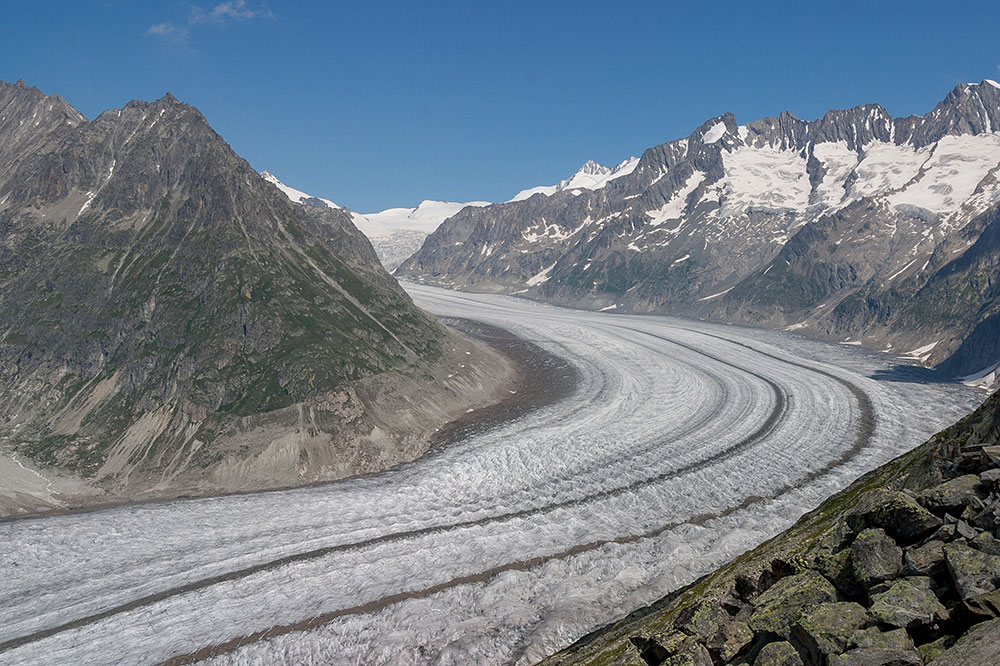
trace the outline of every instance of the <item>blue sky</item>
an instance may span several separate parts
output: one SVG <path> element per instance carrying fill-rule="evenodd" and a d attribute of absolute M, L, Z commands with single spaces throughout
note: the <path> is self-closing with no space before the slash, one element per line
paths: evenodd
<path fill-rule="evenodd" d="M 707 118 L 731 110 L 741 123 L 788 110 L 808 120 L 830 109 L 878 101 L 894 115 L 926 113 L 958 82 L 1000 77 L 1000 2 L 694 2 L 437 2 L 300 2 L 296 1 L 156 2 L 78 0 L 71 2 L 5 3 L 0 12 L 0 80 L 23 80 L 62 97 L 90 117 L 135 98 L 156 99 L 168 91 L 199 108 L 218 132 L 257 169 L 269 169 L 290 185 L 363 212 L 415 204 L 422 199 L 503 201 L 525 187 L 558 182 L 589 158 L 611 165 L 651 146 L 687 135 Z"/>

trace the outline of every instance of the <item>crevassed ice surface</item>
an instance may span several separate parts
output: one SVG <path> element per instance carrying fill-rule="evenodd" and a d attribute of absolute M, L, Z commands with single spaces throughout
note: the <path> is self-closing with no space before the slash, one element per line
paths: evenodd
<path fill-rule="evenodd" d="M 532 663 L 597 627 L 661 597 L 787 527 L 800 515 L 865 472 L 918 444 L 977 405 L 983 394 L 960 385 L 923 383 L 889 367 L 890 359 L 858 348 L 823 344 L 792 335 L 669 318 L 572 311 L 501 296 L 475 295 L 411 286 L 417 304 L 441 315 L 462 316 L 502 326 L 573 363 L 580 377 L 570 398 L 433 452 L 418 461 L 382 474 L 307 489 L 163 503 L 0 523 L 0 664 L 153 664 L 249 635 L 248 643 L 212 657 L 214 664 L 485 664 Z M 876 420 L 873 436 L 859 439 L 864 392 Z M 738 509 L 750 495 L 765 499 Z"/>

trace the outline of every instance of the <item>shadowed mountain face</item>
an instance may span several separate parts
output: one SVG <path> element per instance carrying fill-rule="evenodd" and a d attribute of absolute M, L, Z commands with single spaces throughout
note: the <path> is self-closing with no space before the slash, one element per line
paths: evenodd
<path fill-rule="evenodd" d="M 731 113 L 711 119 L 686 138 L 647 149 L 632 172 L 595 191 L 576 190 L 462 211 L 445 222 L 397 272 L 401 276 L 460 288 L 517 293 L 572 305 L 630 311 L 678 313 L 726 321 L 788 328 L 839 341 L 859 342 L 964 375 L 998 362 L 996 284 L 998 251 L 996 225 L 1000 188 L 1000 85 L 986 80 L 978 85 L 959 85 L 928 115 L 894 119 L 877 104 L 830 112 L 817 121 L 805 122 L 788 113 L 739 126 Z"/>
<path fill-rule="evenodd" d="M 422 374 L 441 359 L 448 332 L 418 309 L 379 263 L 372 248 L 343 210 L 296 205 L 262 178 L 219 137 L 196 109 L 167 96 L 153 103 L 137 101 L 88 121 L 59 98 L 19 84 L 0 84 L 0 441 L 39 462 L 71 468 L 115 486 L 162 484 L 192 465 L 209 468 L 231 454 L 239 458 L 277 446 L 289 432 L 300 440 L 331 442 L 348 424 L 361 422 L 365 407 L 350 387 L 359 381 L 391 371 Z M 343 461 L 350 455 L 310 461 L 309 451 L 294 448 L 270 453 L 271 474 L 284 455 L 289 469 L 308 470 L 307 479 L 360 471 Z"/>

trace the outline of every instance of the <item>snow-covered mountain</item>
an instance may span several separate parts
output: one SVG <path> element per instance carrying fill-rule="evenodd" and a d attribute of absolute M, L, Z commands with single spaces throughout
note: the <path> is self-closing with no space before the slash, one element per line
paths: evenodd
<path fill-rule="evenodd" d="M 604 166 L 592 160 L 587 161 L 580 169 L 569 178 L 561 181 L 557 185 L 535 187 L 523 190 L 514 196 L 510 201 L 519 201 L 527 199 L 536 194 L 542 194 L 549 196 L 558 192 L 578 190 L 596 190 L 605 186 L 608 182 L 625 176 L 631 173 L 638 164 L 639 158 L 631 157 L 612 168 Z"/>
<path fill-rule="evenodd" d="M 286 185 L 270 172 L 263 171 L 259 173 L 266 181 L 273 184 L 293 202 L 318 207 L 328 207 L 338 209 L 343 207 L 327 199 L 320 198 L 290 187 Z"/>
<path fill-rule="evenodd" d="M 405 259 L 419 249 L 427 235 L 434 231 L 443 221 L 467 206 L 486 206 L 490 202 L 475 202 L 461 203 L 426 200 L 414 208 L 393 208 L 378 212 L 365 214 L 349 211 L 355 226 L 369 238 L 384 266 L 391 271 Z M 294 202 L 309 206 L 319 207 L 344 208 L 328 199 L 317 197 L 286 185 L 269 171 L 262 171 L 261 175 Z"/>
<path fill-rule="evenodd" d="M 987 79 L 980 84 L 959 85 L 927 115 L 894 118 L 876 104 L 831 111 L 816 121 L 803 121 L 788 113 L 742 125 L 729 113 L 710 119 L 687 137 L 648 149 L 626 174 L 608 180 L 598 189 L 571 189 L 458 213 L 441 226 L 396 274 L 461 288 L 522 293 L 567 304 L 631 311 L 665 311 L 729 321 L 790 328 L 846 342 L 922 353 L 908 355 L 931 366 L 950 359 L 952 372 L 974 372 L 1000 359 L 1000 285 L 996 279 L 1000 242 L 1000 85 Z"/>
<path fill-rule="evenodd" d="M 384 266 L 391 271 L 420 249 L 427 236 L 433 232 L 446 220 L 468 206 L 477 207 L 489 206 L 492 202 L 476 201 L 461 203 L 430 200 L 424 200 L 416 208 L 392 208 L 372 213 L 350 212 L 354 223 L 371 241 Z M 579 192 L 583 190 L 598 190 L 611 181 L 629 174 L 638 164 L 638 158 L 632 157 L 613 168 L 605 167 L 591 160 L 587 162 L 574 174 L 556 185 L 535 187 L 519 192 L 511 201 L 526 199 L 536 194 L 550 195 L 564 191 Z M 288 186 L 267 170 L 260 175 L 276 186 L 294 202 L 312 206 L 343 208 L 329 199 L 317 197 Z"/>

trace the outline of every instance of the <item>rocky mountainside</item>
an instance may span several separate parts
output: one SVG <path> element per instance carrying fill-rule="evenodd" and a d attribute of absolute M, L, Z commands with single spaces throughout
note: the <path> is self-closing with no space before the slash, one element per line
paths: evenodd
<path fill-rule="evenodd" d="M 478 201 L 461 203 L 426 200 L 414 208 L 393 208 L 373 213 L 362 213 L 350 212 L 355 225 L 368 237 L 385 268 L 390 271 L 394 270 L 404 261 L 420 249 L 428 235 L 435 231 L 444 221 L 467 207 L 487 207 L 490 202 Z M 510 201 L 516 201 L 538 194 L 549 195 L 568 190 L 575 191 L 599 189 L 611 181 L 632 172 L 639 160 L 633 157 L 612 168 L 606 167 L 590 160 L 570 177 L 553 186 L 540 186 L 521 191 Z M 286 185 L 270 172 L 265 171 L 260 174 L 270 182 L 274 184 L 294 202 L 315 207 L 343 208 L 332 201 L 311 195 Z"/>
<path fill-rule="evenodd" d="M 739 126 L 730 113 L 709 120 L 687 137 L 647 149 L 631 172 L 595 190 L 565 191 L 461 212 L 445 222 L 397 272 L 399 276 L 466 289 L 515 293 L 571 305 L 623 311 L 676 313 L 723 321 L 787 328 L 838 341 L 869 345 L 962 375 L 986 369 L 1000 361 L 996 270 L 998 263 L 997 226 L 1000 180 L 1000 84 L 988 80 L 976 85 L 959 85 L 925 117 L 893 118 L 878 104 L 833 111 L 814 121 L 803 121 L 788 113 Z"/>
<path fill-rule="evenodd" d="M 199 493 L 287 485 L 375 470 L 416 457 L 427 447 L 428 433 L 474 404 L 485 403 L 511 371 L 508 362 L 424 315 L 380 265 L 372 248 L 345 210 L 293 204 L 230 149 L 197 110 L 168 95 L 153 103 L 135 101 L 89 121 L 63 101 L 20 83 L 0 85 L 0 459 L 66 469 L 100 490 L 117 495 Z M 28 506 L 32 498 L 6 498 L 10 506 Z M 400 410 L 388 424 L 385 417 L 390 409 Z"/>
<path fill-rule="evenodd" d="M 467 206 L 486 206 L 489 202 L 473 202 L 461 203 L 424 200 L 415 208 L 394 208 L 374 213 L 363 214 L 348 210 L 330 200 L 311 195 L 286 185 L 270 172 L 264 170 L 260 176 L 277 187 L 292 201 L 311 207 L 341 209 L 349 213 L 354 224 L 370 241 L 384 267 L 388 270 L 393 270 L 403 261 L 419 249 L 426 237 L 446 219 Z"/>
<path fill-rule="evenodd" d="M 1000 396 L 998 392 L 974 413 L 911 452 L 869 474 L 804 517 L 795 526 L 682 591 L 585 638 L 542 663 L 548 666 L 578 665 L 599 666 L 736 666 L 975 666 L 1000 663 Z"/>

